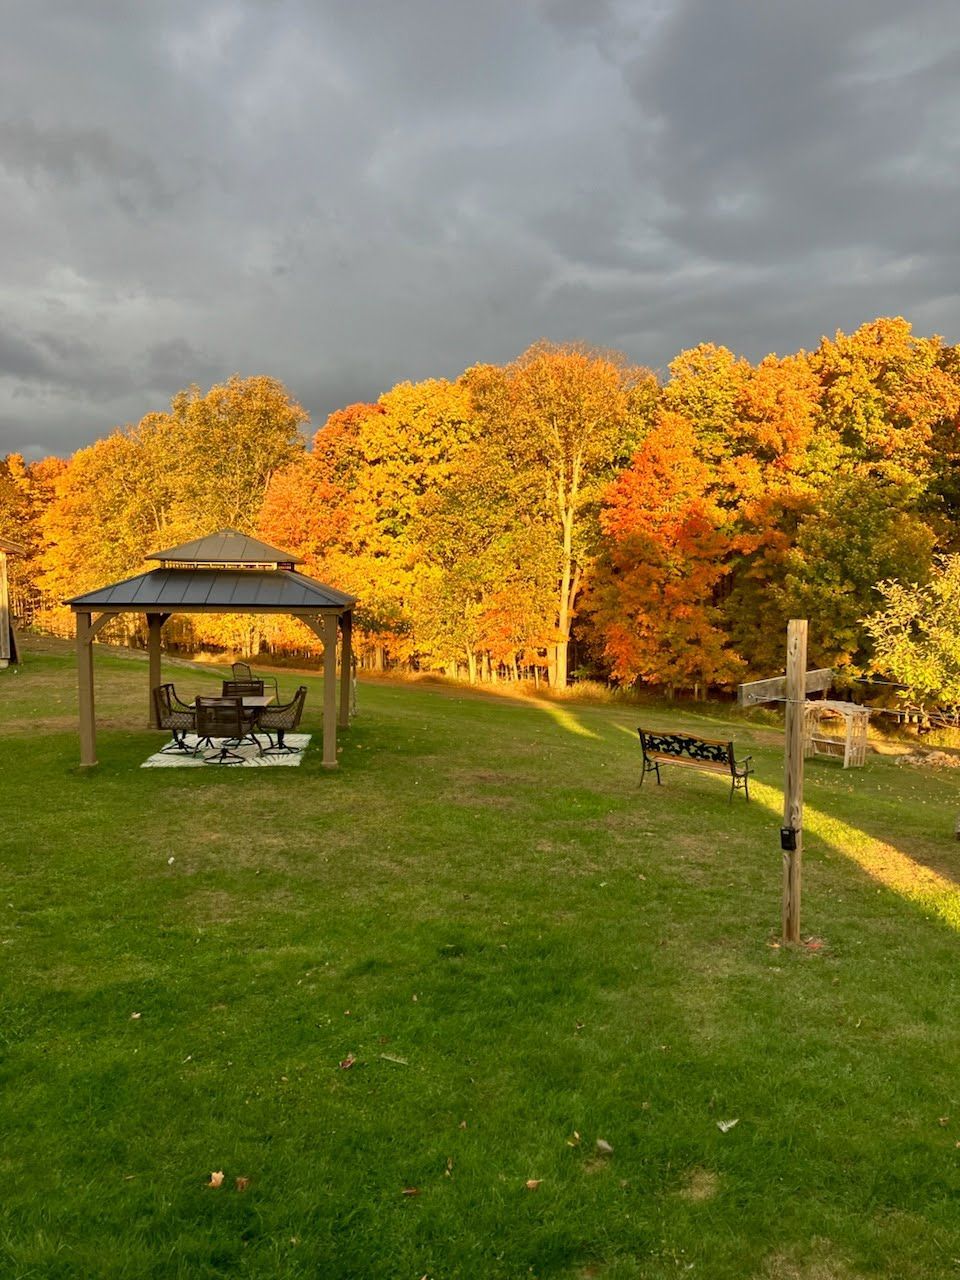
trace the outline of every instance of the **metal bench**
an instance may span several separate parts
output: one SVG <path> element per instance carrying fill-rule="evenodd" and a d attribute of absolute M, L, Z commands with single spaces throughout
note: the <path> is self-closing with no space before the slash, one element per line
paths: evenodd
<path fill-rule="evenodd" d="M 658 785 L 662 785 L 659 767 L 664 764 L 676 764 L 719 773 L 728 773 L 731 778 L 730 802 L 735 791 L 742 787 L 747 802 L 749 798 L 748 780 L 752 770 L 750 766 L 751 755 L 736 761 L 733 742 L 706 739 L 679 733 L 656 733 L 638 728 L 643 754 L 643 767 L 640 784 L 648 773 L 656 773 Z"/>

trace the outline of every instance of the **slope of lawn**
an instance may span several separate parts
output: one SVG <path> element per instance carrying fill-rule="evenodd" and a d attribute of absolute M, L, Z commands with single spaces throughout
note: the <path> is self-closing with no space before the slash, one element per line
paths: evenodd
<path fill-rule="evenodd" d="M 419 685 L 361 684 L 359 715 L 342 739 L 341 770 L 324 773 L 315 747 L 299 769 L 140 770 L 159 738 L 145 729 L 146 667 L 141 657 L 97 650 L 100 767 L 78 770 L 73 661 L 66 647 L 34 645 L 21 672 L 0 672 L 0 1064 L 0 1276 L 16 1278 L 376 1277 L 437 1280 L 554 1277 L 839 1280 L 957 1276 L 960 1264 L 960 848 L 954 840 L 960 778 L 871 755 L 864 771 L 809 763 L 802 948 L 779 949 L 781 747 L 777 730 L 707 711 L 523 703 Z M 639 790 L 639 722 L 734 738 L 756 761 L 755 799 L 729 803 L 723 779 L 679 768 Z M 185 695 L 212 688 L 220 673 L 164 664 Z M 320 680 L 311 679 L 305 729 L 319 730 Z"/>

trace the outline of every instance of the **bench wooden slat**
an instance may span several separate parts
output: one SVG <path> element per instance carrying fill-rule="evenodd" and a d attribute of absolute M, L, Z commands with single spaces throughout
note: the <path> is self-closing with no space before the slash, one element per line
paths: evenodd
<path fill-rule="evenodd" d="M 723 773 L 729 773 L 729 764 L 703 760 L 699 760 L 656 752 L 647 752 L 648 758 L 654 759 L 660 762 L 701 769 L 705 769 Z"/>

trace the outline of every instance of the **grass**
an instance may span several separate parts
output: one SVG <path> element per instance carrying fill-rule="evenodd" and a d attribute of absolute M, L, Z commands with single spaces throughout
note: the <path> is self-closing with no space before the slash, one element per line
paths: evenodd
<path fill-rule="evenodd" d="M 680 769 L 638 791 L 637 722 L 719 736 L 731 726 L 720 711 L 522 703 L 460 691 L 377 682 L 360 686 L 360 714 L 343 740 L 340 771 L 325 774 L 314 748 L 298 770 L 139 770 L 158 738 L 146 729 L 146 665 L 139 656 L 97 651 L 100 767 L 78 770 L 73 665 L 68 650 L 47 642 L 18 672 L 0 672 L 0 1052 L 2 1056 L 0 1275 L 13 1278 L 322 1277 L 486 1280 L 553 1277 L 838 1280 L 956 1276 L 960 1270 L 960 874 L 954 831 L 960 779 L 873 756 L 863 771 L 808 764 L 804 929 L 814 946 L 778 948 L 780 741 L 774 729 L 735 721 L 735 743 L 756 758 L 756 800 L 729 804 L 723 779 Z M 219 675 L 182 665 L 164 667 L 183 692 L 204 691 Z M 320 683 L 311 679 L 306 730 L 319 729 Z"/>

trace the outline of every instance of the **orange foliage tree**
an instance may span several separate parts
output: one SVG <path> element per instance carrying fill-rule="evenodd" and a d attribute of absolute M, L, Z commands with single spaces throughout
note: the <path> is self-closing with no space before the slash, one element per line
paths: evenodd
<path fill-rule="evenodd" d="M 722 626 L 722 613 L 716 602 L 718 584 L 729 571 L 730 518 L 712 495 L 712 469 L 701 459 L 695 432 L 683 415 L 665 410 L 626 468 L 605 493 L 600 519 L 604 542 L 589 596 L 589 608 L 614 677 L 626 683 L 639 680 L 677 688 L 703 690 L 709 685 L 730 683 L 742 672 L 742 662 L 729 648 Z"/>

